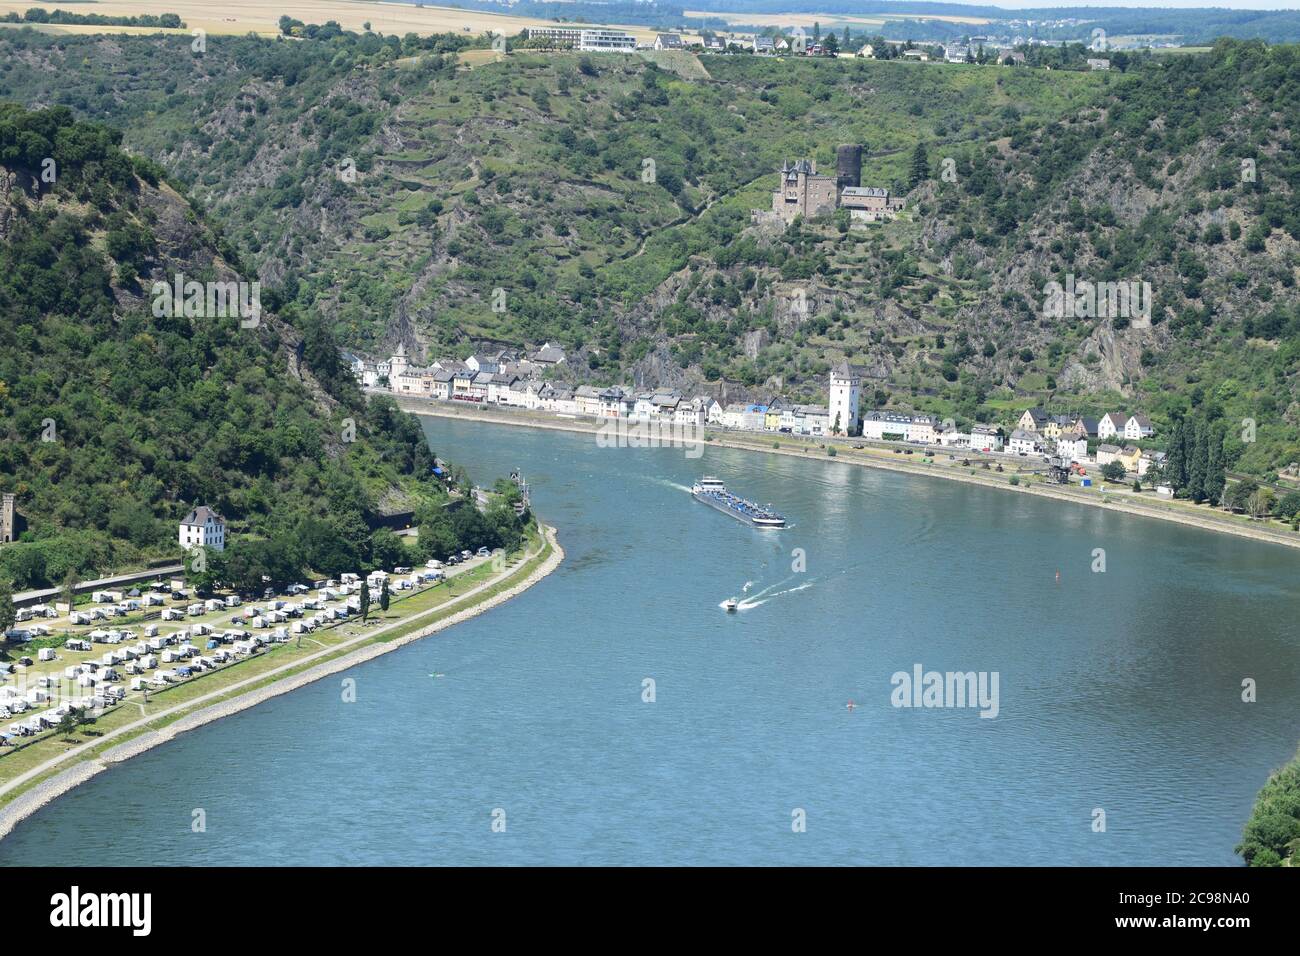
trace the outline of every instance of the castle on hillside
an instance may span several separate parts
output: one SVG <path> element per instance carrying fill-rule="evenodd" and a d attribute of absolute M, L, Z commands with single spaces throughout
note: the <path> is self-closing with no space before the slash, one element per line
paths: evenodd
<path fill-rule="evenodd" d="M 824 213 L 832 213 L 837 206 L 838 192 L 835 177 L 817 174 L 815 160 L 801 159 L 793 163 L 783 163 L 780 175 L 780 183 L 772 198 L 772 211 L 778 213 L 788 225 L 798 216 L 811 218 Z"/>
<path fill-rule="evenodd" d="M 873 222 L 894 218 L 904 205 L 904 199 L 891 197 L 887 188 L 860 186 L 862 147 L 858 145 L 839 145 L 836 151 L 836 174 L 832 176 L 818 173 L 815 160 L 805 159 L 782 163 L 778 188 L 772 194 L 772 210 L 787 226 L 797 217 L 808 219 L 833 212 L 838 208 L 846 208 L 854 221 Z"/>

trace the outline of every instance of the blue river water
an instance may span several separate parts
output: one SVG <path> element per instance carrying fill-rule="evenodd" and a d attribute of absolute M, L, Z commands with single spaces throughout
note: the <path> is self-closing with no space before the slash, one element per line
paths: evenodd
<path fill-rule="evenodd" d="M 425 418 L 432 446 L 482 481 L 522 468 L 542 519 L 558 527 L 568 558 L 554 574 L 512 602 L 438 635 L 191 733 L 101 774 L 26 820 L 0 844 L 0 864 L 23 864 L 1237 864 L 1233 851 L 1260 785 L 1300 742 L 1300 554 L 1269 545 L 1002 491 L 859 468 L 840 462 L 712 449 L 694 461 L 678 449 L 601 449 L 591 436 Z M 997 717 L 986 719 L 973 707 L 896 708 L 892 674 L 924 670 L 997 673 Z M 736 492 L 785 512 L 793 527 L 762 533 L 692 501 L 686 490 L 700 473 L 717 474 Z M 356 702 L 343 702 L 342 678 L 356 679 Z M 1242 701 L 1242 680 L 1256 681 L 1258 700 Z M 207 830 L 192 833 L 193 810 L 204 810 Z M 729 616 L 718 605 L 736 595 L 743 610 Z M 1094 572 L 1095 549 L 1105 550 L 1105 572 Z"/>

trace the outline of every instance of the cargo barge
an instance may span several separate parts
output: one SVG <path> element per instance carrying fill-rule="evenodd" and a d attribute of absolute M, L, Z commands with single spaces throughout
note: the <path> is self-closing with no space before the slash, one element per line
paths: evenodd
<path fill-rule="evenodd" d="M 770 508 L 761 506 L 727 491 L 725 484 L 719 479 L 707 476 L 694 483 L 691 494 L 696 500 L 754 527 L 761 529 L 779 529 L 785 527 L 786 522 L 784 517 Z"/>

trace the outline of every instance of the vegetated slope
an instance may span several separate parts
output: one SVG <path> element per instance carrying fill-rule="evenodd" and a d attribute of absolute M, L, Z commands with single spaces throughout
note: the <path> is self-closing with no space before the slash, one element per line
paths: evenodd
<path fill-rule="evenodd" d="M 359 345 L 405 339 L 445 347 L 493 339 L 518 343 L 559 337 L 572 347 L 603 338 L 606 358 L 617 367 L 621 350 L 654 344 L 622 342 L 617 320 L 686 264 L 690 255 L 725 249 L 742 234 L 753 205 L 766 207 L 780 161 L 811 154 L 827 166 L 839 141 L 868 144 L 867 181 L 903 185 L 911 146 L 922 136 L 943 142 L 989 137 L 1021 115 L 1046 120 L 1092 98 L 1103 80 L 1074 72 L 1049 84 L 1024 71 L 907 70 L 888 64 L 710 57 L 685 79 L 643 57 L 512 54 L 506 61 L 466 71 L 440 55 L 379 48 L 346 36 L 318 45 L 231 39 L 194 65 L 172 55 L 166 39 L 78 39 L 55 46 L 31 35 L 4 80 L 8 92 L 30 103 L 63 102 L 79 110 L 107 115 L 123 126 L 128 142 L 186 180 L 268 281 L 285 285 L 288 295 L 327 307 L 342 338 Z M 506 292 L 506 312 L 492 311 L 492 291 Z M 355 182 L 340 174 L 339 163 L 355 160 Z"/>
<path fill-rule="evenodd" d="M 1114 84 L 1100 107 L 1045 126 L 1023 125 L 1005 140 L 957 152 L 958 183 L 928 182 L 922 190 L 926 227 L 915 248 L 920 261 L 936 264 L 937 300 L 962 339 L 935 357 L 950 388 L 972 387 L 984 395 L 1037 394 L 1057 404 L 1097 411 L 1115 407 L 1146 409 L 1163 424 L 1193 413 L 1229 424 L 1229 455 L 1239 468 L 1260 473 L 1300 459 L 1300 319 L 1296 281 L 1300 234 L 1300 167 L 1294 150 L 1300 130 L 1300 48 L 1223 42 L 1208 56 L 1161 59 Z M 1044 317 L 1044 285 L 1072 275 L 1083 281 L 1147 281 L 1154 295 L 1150 324 L 1119 317 L 1056 319 Z"/>
<path fill-rule="evenodd" d="M 55 48 L 35 37 L 3 81 L 26 98 L 77 100 L 78 108 L 118 110 L 129 142 L 189 181 L 265 279 L 291 300 L 321 309 L 342 342 L 382 353 L 400 340 L 424 354 L 467 353 L 477 345 L 563 342 L 575 355 L 576 374 L 599 380 L 673 384 L 730 398 L 824 396 L 826 368 L 844 356 L 868 370 L 868 404 L 893 403 L 962 419 L 999 420 L 1032 402 L 1080 412 L 1147 410 L 1163 433 L 1179 415 L 1255 421 L 1257 442 L 1230 447 L 1236 468 L 1263 473 L 1300 458 L 1295 388 L 1295 49 L 1224 41 L 1208 56 L 1134 57 L 1123 75 L 983 67 L 705 56 L 708 78 L 678 75 L 644 57 L 517 54 L 470 71 L 441 55 L 344 36 L 289 54 L 265 41 L 235 41 L 212 52 L 201 97 L 186 92 L 176 65 L 140 50 L 170 42 L 148 37 L 128 43 L 129 81 L 113 73 L 106 40 L 86 38 Z M 768 207 L 781 160 L 811 154 L 828 170 L 837 142 L 866 143 L 863 182 L 912 192 L 902 220 L 861 231 L 839 218 L 797 224 L 779 235 L 750 224 L 749 210 Z M 1148 281 L 1157 303 L 1149 329 L 1110 319 L 1043 319 L 1043 286 L 1072 274 L 1080 279 Z M 61 57 L 81 64 L 69 89 L 57 89 L 49 63 Z M 1241 159 L 1254 161 L 1255 180 L 1242 180 Z M 357 175 L 338 174 L 342 159 L 353 159 Z"/>
<path fill-rule="evenodd" d="M 21 587 L 61 582 L 68 573 L 88 574 L 130 561 L 178 554 L 177 522 L 193 504 L 208 503 L 225 515 L 234 534 L 285 535 L 309 525 L 361 557 L 369 557 L 373 525 L 383 513 L 446 499 L 430 475 L 433 460 L 417 422 L 384 400 L 366 405 L 323 330 L 295 316 L 292 306 L 279 315 L 264 309 L 255 328 L 239 317 L 158 317 L 152 287 L 154 280 L 239 280 L 238 262 L 148 160 L 132 159 L 118 149 L 119 133 L 75 120 L 65 108 L 31 113 L 12 105 L 0 107 L 0 489 L 15 492 L 29 528 L 22 542 L 0 549 L 0 572 Z M 47 167 L 57 171 L 54 184 L 40 178 Z"/>

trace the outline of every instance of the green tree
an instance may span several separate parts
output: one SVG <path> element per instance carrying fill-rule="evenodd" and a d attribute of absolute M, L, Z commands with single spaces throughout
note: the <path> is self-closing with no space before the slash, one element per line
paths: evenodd
<path fill-rule="evenodd" d="M 1286 493 L 1279 502 L 1275 510 L 1278 516 L 1288 520 L 1293 518 L 1300 514 L 1300 492 L 1292 491 Z"/>
<path fill-rule="evenodd" d="M 294 532 L 301 560 L 311 569 L 327 576 L 335 576 L 343 572 L 356 570 L 360 564 L 360 555 L 353 541 L 342 533 L 337 524 L 333 520 L 304 517 L 298 523 Z"/>
<path fill-rule="evenodd" d="M 371 563 L 375 569 L 381 569 L 390 570 L 394 567 L 408 563 L 407 550 L 402 538 L 387 528 L 379 528 L 371 537 L 370 547 L 371 553 Z"/>
<path fill-rule="evenodd" d="M 16 619 L 16 610 L 13 600 L 13 589 L 8 579 L 0 578 L 0 635 L 12 628 Z"/>
<path fill-rule="evenodd" d="M 930 174 L 927 149 L 923 142 L 918 142 L 912 153 L 909 182 L 911 188 L 915 188 L 928 179 Z"/>
<path fill-rule="evenodd" d="M 359 592 L 360 612 L 363 622 L 367 620 L 370 610 L 370 603 L 369 586 L 367 582 L 363 581 Z"/>
<path fill-rule="evenodd" d="M 1271 776 L 1259 793 L 1251 816 L 1244 829 L 1242 842 L 1235 848 L 1249 866 L 1278 866 L 1300 864 L 1300 754 Z"/>
<path fill-rule="evenodd" d="M 187 550 L 183 555 L 186 580 L 195 589 L 197 596 L 208 597 L 225 581 L 222 572 L 224 568 L 223 553 L 200 546 Z"/>
<path fill-rule="evenodd" d="M 1210 427 L 1210 434 L 1208 440 L 1208 456 L 1204 481 L 1204 491 L 1206 499 L 1212 504 L 1220 504 L 1226 482 L 1224 440 L 1224 436 L 1218 425 Z"/>
<path fill-rule="evenodd" d="M 1259 483 L 1251 478 L 1245 478 L 1228 488 L 1224 498 L 1224 502 L 1228 509 L 1234 511 L 1247 511 L 1251 499 L 1259 490 Z"/>
<path fill-rule="evenodd" d="M 1167 460 L 1164 470 L 1165 477 L 1168 483 L 1177 490 L 1187 486 L 1187 447 L 1186 436 L 1187 426 L 1184 420 L 1180 419 L 1175 421 L 1171 430 L 1167 453 Z"/>
<path fill-rule="evenodd" d="M 70 738 L 82 721 L 80 712 L 76 708 L 72 708 L 61 717 L 55 728 L 56 733 L 60 734 L 65 740 Z"/>
<path fill-rule="evenodd" d="M 1209 445 L 1207 434 L 1209 426 L 1204 422 L 1189 426 L 1194 429 L 1194 437 L 1190 442 L 1190 451 L 1187 457 L 1187 495 L 1193 501 L 1199 504 L 1206 499 L 1205 483 L 1209 454 Z"/>
<path fill-rule="evenodd" d="M 389 583 L 387 577 L 382 581 L 379 601 L 380 607 L 382 612 L 387 612 L 390 604 L 390 596 Z"/>
<path fill-rule="evenodd" d="M 1106 480 L 1114 482 L 1120 482 L 1125 480 L 1126 472 L 1123 464 L 1118 461 L 1112 461 L 1103 466 L 1102 475 Z"/>

